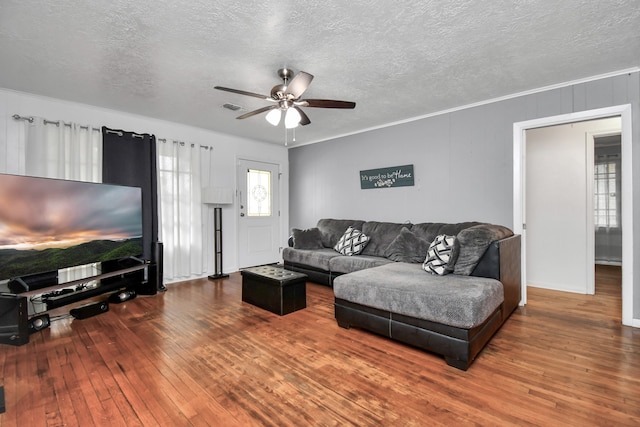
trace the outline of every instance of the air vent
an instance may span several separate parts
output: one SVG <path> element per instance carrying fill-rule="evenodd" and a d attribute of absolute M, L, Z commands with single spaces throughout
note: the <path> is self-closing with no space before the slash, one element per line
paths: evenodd
<path fill-rule="evenodd" d="M 229 103 L 226 103 L 222 105 L 223 108 L 228 109 L 232 111 L 238 111 L 244 109 L 241 106 Z"/>

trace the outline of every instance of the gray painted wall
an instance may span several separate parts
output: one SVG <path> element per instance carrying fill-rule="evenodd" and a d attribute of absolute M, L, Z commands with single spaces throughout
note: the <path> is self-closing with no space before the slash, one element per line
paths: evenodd
<path fill-rule="evenodd" d="M 485 221 L 513 227 L 513 123 L 575 112 L 632 103 L 633 158 L 634 170 L 640 170 L 640 73 L 636 72 L 521 96 L 320 143 L 289 149 L 290 185 L 290 227 L 305 228 L 314 226 L 320 218 L 328 217 L 401 222 L 455 222 L 469 220 Z M 360 190 L 359 170 L 413 163 L 415 174 L 415 187 Z M 640 256 L 636 255 L 634 261 L 634 319 L 640 318 Z M 640 183 L 633 188 L 635 217 L 640 213 Z M 634 254 L 640 254 L 640 222 L 634 228 Z"/>

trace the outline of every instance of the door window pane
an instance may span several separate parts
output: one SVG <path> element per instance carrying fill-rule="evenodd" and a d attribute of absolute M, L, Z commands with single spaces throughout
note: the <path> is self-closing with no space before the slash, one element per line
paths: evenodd
<path fill-rule="evenodd" d="M 271 216 L 271 172 L 259 170 L 249 169 L 247 172 L 247 213 L 248 217 Z"/>

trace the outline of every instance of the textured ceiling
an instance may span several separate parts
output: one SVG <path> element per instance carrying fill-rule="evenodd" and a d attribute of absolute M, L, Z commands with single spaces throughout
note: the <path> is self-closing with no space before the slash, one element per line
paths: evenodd
<path fill-rule="evenodd" d="M 640 8 L 638 0 L 578 0 L 404 1 L 378 0 L 339 2 L 298 1 L 124 0 L 96 1 L 2 0 L 0 4 L 0 87 L 109 108 L 279 144 L 284 142 L 284 127 L 271 127 L 262 115 L 236 121 L 239 114 L 221 107 L 225 103 L 238 104 L 248 111 L 268 105 L 264 100 L 213 90 L 215 84 L 268 95 L 271 87 L 280 82 L 275 70 L 286 66 L 296 71 L 303 70 L 316 76 L 303 97 L 356 101 L 355 110 L 305 108 L 312 124 L 296 129 L 296 144 L 318 141 L 522 91 L 640 66 Z"/>

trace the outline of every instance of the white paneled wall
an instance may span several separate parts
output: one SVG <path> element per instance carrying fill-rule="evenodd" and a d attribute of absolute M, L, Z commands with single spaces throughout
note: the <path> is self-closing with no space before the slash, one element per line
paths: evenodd
<path fill-rule="evenodd" d="M 239 138 L 203 129 L 102 108 L 2 89 L 0 89 L 0 172 L 11 173 L 22 173 L 20 160 L 20 147 L 16 146 L 17 134 L 21 128 L 12 117 L 13 113 L 23 116 L 37 116 L 52 120 L 60 120 L 95 126 L 104 126 L 144 133 L 154 134 L 158 138 L 177 140 L 214 147 L 211 173 L 204 176 L 209 176 L 209 186 L 236 188 L 236 164 L 238 158 L 252 159 L 279 164 L 283 173 L 281 195 L 281 240 L 285 245 L 288 235 L 288 155 L 285 147 L 267 143 Z M 223 207 L 223 221 L 224 271 L 237 271 L 237 228 L 236 203 Z M 214 271 L 211 263 L 210 271 Z"/>

